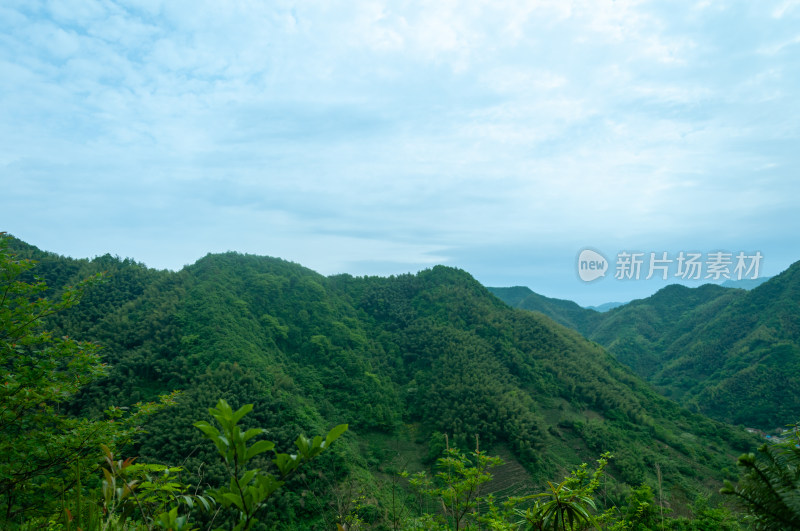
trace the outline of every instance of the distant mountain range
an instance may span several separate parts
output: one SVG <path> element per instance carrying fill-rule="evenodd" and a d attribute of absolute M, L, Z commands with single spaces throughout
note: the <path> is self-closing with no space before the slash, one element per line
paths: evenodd
<path fill-rule="evenodd" d="M 760 277 L 756 279 L 727 280 L 718 285 L 726 287 L 749 290 L 759 286 L 768 280 L 773 277 Z M 610 310 L 627 304 L 627 302 L 609 302 L 594 306 L 585 306 L 585 308 L 601 312 L 605 312 Z M 490 290 L 503 288 L 489 288 Z"/>
<path fill-rule="evenodd" d="M 626 302 L 609 302 L 596 306 L 586 306 L 585 308 L 593 310 L 600 312 L 605 312 L 618 307 L 623 306 Z"/>
<path fill-rule="evenodd" d="M 524 288 L 488 288 L 491 292 L 513 307 L 540 312 L 603 346 L 621 362 L 654 385 L 664 394 L 690 408 L 722 421 L 767 429 L 779 427 L 796 421 L 800 415 L 800 261 L 779 275 L 763 281 L 738 281 L 730 284 L 740 290 L 709 283 L 694 289 L 672 284 L 644 299 L 636 300 L 603 313 L 583 308 L 572 302 L 544 297 Z"/>
<path fill-rule="evenodd" d="M 503 452 L 510 461 L 524 466 L 530 481 L 558 480 L 566 470 L 609 449 L 615 453 L 606 495 L 623 497 L 627 487 L 655 481 L 655 463 L 676 500 L 694 499 L 694 494 L 735 475 L 734 456 L 753 449 L 756 439 L 748 433 L 697 413 L 702 411 L 735 420 L 740 397 L 753 412 L 766 410 L 756 393 L 736 386 L 780 374 L 788 380 L 763 381 L 761 398 L 794 391 L 795 377 L 778 365 L 793 360 L 797 330 L 797 267 L 751 292 L 709 286 L 695 290 L 670 287 L 651 298 L 602 313 L 515 287 L 491 290 L 516 307 L 538 309 L 542 314 L 511 309 L 464 271 L 440 266 L 414 274 L 385 278 L 342 275 L 327 277 L 281 259 L 232 253 L 211 254 L 177 272 L 151 270 L 139 263 L 106 255 L 89 261 L 64 258 L 14 239 L 13 248 L 20 256 L 39 260 L 34 272 L 53 286 L 68 285 L 99 271 L 108 271 L 107 281 L 91 288 L 79 306 L 49 321 L 56 333 L 100 343 L 111 369 L 106 379 L 86 389 L 71 405 L 76 414 L 98 414 L 110 405 L 127 406 L 174 389 L 185 390 L 177 405 L 151 420 L 137 450 L 143 461 L 181 463 L 188 474 L 215 456 L 191 426 L 221 395 L 234 404 L 255 403 L 253 419 L 270 429 L 270 437 L 287 449 L 298 431 L 319 432 L 336 423 L 350 423 L 349 442 L 337 446 L 336 466 L 369 479 L 391 463 L 390 445 L 403 445 L 405 458 L 412 470 L 440 454 L 447 433 L 451 444 L 472 448 L 478 435 L 483 450 Z M 784 397 L 763 422 L 745 421 L 756 426 L 771 425 L 797 411 L 796 398 Z M 695 413 L 660 395 L 623 362 L 693 408 Z M 704 394 L 713 376 L 717 392 Z M 279 503 L 300 504 L 303 500 L 287 499 Z"/>
<path fill-rule="evenodd" d="M 760 277 L 755 279 L 727 280 L 720 284 L 724 287 L 728 287 L 749 290 L 753 289 L 759 286 L 773 277 Z"/>

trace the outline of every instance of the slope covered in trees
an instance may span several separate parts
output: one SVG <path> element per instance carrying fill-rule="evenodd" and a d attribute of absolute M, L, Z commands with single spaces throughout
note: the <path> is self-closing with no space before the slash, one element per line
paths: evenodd
<path fill-rule="evenodd" d="M 526 287 L 517 286 L 509 288 L 488 287 L 489 291 L 512 307 L 541 312 L 560 324 L 582 332 L 593 327 L 600 312 L 581 307 L 573 301 L 548 297 L 536 293 Z"/>
<path fill-rule="evenodd" d="M 727 288 L 709 284 L 693 289 L 678 285 L 667 286 L 650 297 L 635 301 L 605 313 L 582 309 L 573 303 L 530 294 L 524 297 L 509 296 L 508 288 L 491 288 L 493 293 L 512 306 L 541 312 L 578 331 L 589 339 L 602 345 L 619 360 L 655 386 L 664 394 L 697 411 L 726 422 L 770 429 L 794 422 L 800 415 L 800 296 L 800 261 L 782 273 L 749 291 Z"/>
<path fill-rule="evenodd" d="M 689 411 L 664 398 L 597 345 L 542 315 L 509 309 L 464 271 L 439 266 L 419 273 L 388 278 L 339 276 L 325 277 L 303 267 L 279 259 L 230 253 L 210 255 L 178 272 L 151 270 L 134 261 L 105 256 L 90 260 L 74 260 L 53 255 L 16 241 L 17 253 L 39 260 L 36 272 L 54 286 L 69 284 L 100 271 L 108 271 L 107 281 L 88 290 L 81 305 L 53 317 L 50 323 L 59 333 L 99 342 L 104 360 L 111 365 L 108 377 L 90 384 L 71 404 L 74 414 L 101 411 L 111 404 L 125 406 L 176 389 L 184 390 L 176 405 L 152 417 L 135 451 L 147 462 L 181 463 L 197 482 L 219 483 L 225 472 L 215 467 L 213 452 L 190 426 L 221 398 L 234 406 L 255 403 L 251 423 L 270 427 L 269 437 L 281 447 L 289 447 L 298 432 L 322 432 L 333 424 L 350 424 L 349 435 L 312 470 L 291 479 L 299 488 L 289 488 L 270 501 L 292 520 L 311 519 L 330 503 L 323 498 L 348 476 L 380 493 L 379 480 L 391 460 L 391 450 L 374 442 L 406 439 L 415 449 L 416 467 L 441 455 L 444 435 L 463 448 L 472 447 L 477 434 L 484 449 L 506 449 L 539 485 L 610 449 L 614 454 L 606 496 L 621 499 L 629 486 L 656 482 L 656 464 L 676 507 L 725 478 L 736 479 L 732 463 L 738 453 L 752 448 L 753 439 L 743 432 Z"/>

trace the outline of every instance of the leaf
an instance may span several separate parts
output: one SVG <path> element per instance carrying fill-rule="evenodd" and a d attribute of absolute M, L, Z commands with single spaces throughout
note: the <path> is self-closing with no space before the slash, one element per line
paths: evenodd
<path fill-rule="evenodd" d="M 270 474 L 265 475 L 261 475 L 256 479 L 258 487 L 263 499 L 269 496 L 273 493 L 285 483 L 278 480 Z"/>
<path fill-rule="evenodd" d="M 341 436 L 345 432 L 348 430 L 348 424 L 340 424 L 329 431 L 327 435 L 325 440 L 326 444 L 325 446 L 330 446 L 330 444 Z"/>
<path fill-rule="evenodd" d="M 281 454 L 276 454 L 275 459 L 273 459 L 273 463 L 277 466 L 282 476 L 286 476 L 293 471 L 299 466 L 300 462 L 296 455 L 290 455 L 283 453 Z"/>
<path fill-rule="evenodd" d="M 255 436 L 266 432 L 267 431 L 261 428 L 251 428 L 244 433 L 241 439 L 245 442 L 249 440 L 253 437 Z"/>
<path fill-rule="evenodd" d="M 251 447 L 247 449 L 245 456 L 245 461 L 248 461 L 255 456 L 261 453 L 268 451 L 273 450 L 275 446 L 274 442 L 265 440 L 255 442 Z"/>
<path fill-rule="evenodd" d="M 238 423 L 243 417 L 253 409 L 253 404 L 247 404 L 243 406 L 233 414 L 232 419 L 234 424 Z"/>
<path fill-rule="evenodd" d="M 223 498 L 230 503 L 234 504 L 238 508 L 243 512 L 245 511 L 244 507 L 243 502 L 240 496 L 231 492 L 226 492 L 228 493 L 223 494 Z"/>
<path fill-rule="evenodd" d="M 194 502 L 191 496 L 187 495 L 182 496 L 178 498 L 182 500 L 191 510 L 194 506 Z"/>
<path fill-rule="evenodd" d="M 239 481 L 240 485 L 246 485 L 250 483 L 256 475 L 258 472 L 258 470 L 248 470 L 242 477 Z"/>
<path fill-rule="evenodd" d="M 216 504 L 214 498 L 209 496 L 196 496 L 196 500 L 203 505 L 205 511 L 210 511 L 211 507 Z"/>
<path fill-rule="evenodd" d="M 295 444 L 299 450 L 302 455 L 306 456 L 309 454 L 310 446 L 310 440 L 301 433 L 296 440 Z"/>
<path fill-rule="evenodd" d="M 192 424 L 200 430 L 209 438 L 213 439 L 219 437 L 219 430 L 205 421 L 199 421 Z"/>

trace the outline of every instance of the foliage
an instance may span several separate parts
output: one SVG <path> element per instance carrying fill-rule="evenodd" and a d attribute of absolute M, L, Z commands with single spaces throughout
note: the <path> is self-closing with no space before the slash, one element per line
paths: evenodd
<path fill-rule="evenodd" d="M 676 517 L 668 521 L 673 529 L 681 531 L 741 531 L 744 527 L 744 522 L 741 515 L 733 512 L 725 506 L 720 506 L 714 507 L 709 502 L 709 496 L 705 495 L 699 495 L 690 507 L 692 514 L 691 518 Z"/>
<path fill-rule="evenodd" d="M 549 491 L 532 496 L 536 503 L 532 508 L 519 513 L 530 528 L 540 530 L 557 530 L 572 531 L 590 525 L 596 525 L 596 521 L 589 510 L 596 511 L 596 506 L 592 497 L 599 484 L 599 480 L 611 455 L 606 453 L 599 459 L 597 468 L 593 473 L 590 481 L 586 481 L 587 476 L 585 464 L 570 476 L 556 486 L 548 481 Z"/>
<path fill-rule="evenodd" d="M 492 292 L 512 306 L 540 312 L 606 347 L 615 357 L 668 396 L 688 407 L 722 421 L 770 430 L 794 420 L 800 409 L 800 263 L 795 263 L 784 272 L 750 291 L 707 284 L 694 289 L 675 284 L 667 286 L 651 296 L 602 313 L 579 307 L 573 302 L 547 298 L 523 288 L 491 288 Z"/>
<path fill-rule="evenodd" d="M 149 433 L 123 452 L 147 463 L 181 463 L 185 483 L 204 486 L 231 481 L 224 464 L 215 457 L 216 446 L 202 443 L 201 432 L 191 427 L 220 396 L 230 404 L 254 404 L 253 412 L 242 419 L 242 433 L 252 427 L 269 426 L 269 437 L 279 449 L 291 446 L 298 433 L 320 433 L 325 427 L 349 421 L 356 436 L 293 475 L 288 486 L 270 496 L 261 524 L 279 529 L 309 529 L 325 520 L 333 523 L 337 504 L 331 487 L 350 477 L 363 478 L 369 493 L 361 517 L 385 513 L 389 492 L 386 450 L 362 451 L 369 437 L 393 437 L 413 427 L 404 456 L 415 470 L 441 456 L 441 444 L 425 445 L 432 433 L 450 433 L 454 446 L 466 447 L 474 433 L 481 433 L 482 448 L 509 450 L 503 458 L 525 467 L 528 480 L 543 486 L 562 470 L 573 470 L 584 457 L 614 447 L 616 457 L 610 468 L 608 500 L 621 506 L 630 487 L 655 483 L 654 464 L 662 466 L 665 496 L 684 501 L 709 483 L 732 477 L 729 455 L 748 449 L 754 439 L 744 432 L 690 412 L 665 399 L 599 347 L 539 314 L 510 310 L 464 271 L 443 267 L 388 278 L 337 276 L 325 277 L 285 260 L 232 253 L 209 255 L 178 272 L 151 270 L 132 260 L 107 256 L 89 260 L 72 260 L 16 243 L 17 252 L 40 261 L 36 271 L 52 283 L 66 284 L 107 269 L 106 280 L 87 291 L 81 304 L 52 316 L 47 325 L 57 334 L 84 338 L 101 343 L 108 376 L 88 383 L 61 406 L 75 414 L 96 418 L 113 403 L 125 408 L 176 388 L 185 389 L 175 408 L 149 418 L 143 426 Z M 270 466 L 264 453 L 249 468 Z"/>
<path fill-rule="evenodd" d="M 32 283 L 22 280 L 34 266 L 33 260 L 18 258 L 9 252 L 7 238 L 0 232 L 0 520 L 0 522 L 18 522 L 51 512 L 56 501 L 76 483 L 75 470 L 90 469 L 100 440 L 116 447 L 129 441 L 145 417 L 172 400 L 166 396 L 161 404 L 136 404 L 132 414 L 126 416 L 120 408 L 108 407 L 106 418 L 101 420 L 75 417 L 65 413 L 65 405 L 81 388 L 103 376 L 106 370 L 95 344 L 77 341 L 68 337 L 56 337 L 44 327 L 47 318 L 77 305 L 86 287 L 101 280 L 101 275 L 96 275 L 72 288 L 65 289 L 57 301 L 41 297 L 47 288 L 46 282 L 34 277 Z"/>
<path fill-rule="evenodd" d="M 432 480 L 422 471 L 409 478 L 409 482 L 412 488 L 421 494 L 439 500 L 443 514 L 440 518 L 432 518 L 431 524 L 439 525 L 443 528 L 465 529 L 467 517 L 476 522 L 478 517 L 476 513 L 477 508 L 482 499 L 480 495 L 480 487 L 491 479 L 490 469 L 503 463 L 500 458 L 488 456 L 477 448 L 468 456 L 462 453 L 456 448 L 446 448 L 444 456 L 436 460 L 439 471 Z"/>
<path fill-rule="evenodd" d="M 648 531 L 652 530 L 697 531 L 740 531 L 742 527 L 735 517 L 725 507 L 710 507 L 707 497 L 700 496 L 692 508 L 693 518 L 662 516 L 650 487 L 645 484 L 631 490 L 621 507 L 611 506 L 600 513 L 599 491 L 606 478 L 606 468 L 613 456 L 607 452 L 598 459 L 596 467 L 590 472 L 586 463 L 582 464 L 559 483 L 547 482 L 548 487 L 544 492 L 496 499 L 493 493 L 475 500 L 475 506 L 482 506 L 482 514 L 472 513 L 463 521 L 464 529 L 485 529 L 495 531 L 575 531 L 587 529 L 606 529 L 616 531 Z M 453 518 L 445 520 L 444 515 L 450 515 L 444 502 L 439 511 L 435 505 L 424 514 L 407 522 L 406 529 L 453 529 Z M 411 485 L 429 496 L 438 494 L 423 473 L 411 478 Z M 439 489 L 456 488 L 466 484 L 460 478 L 470 476 L 465 473 L 457 479 L 439 474 Z M 473 463 L 463 460 L 464 456 L 455 451 L 467 468 L 474 467 L 473 474 L 477 474 L 479 461 Z M 481 483 L 487 483 L 493 479 L 492 474 L 485 470 L 481 473 Z M 443 457 L 438 463 L 443 467 L 449 459 Z M 484 461 L 498 459 L 483 456 Z"/>
<path fill-rule="evenodd" d="M 800 438 L 796 427 L 789 440 L 778 444 L 765 444 L 758 448 L 758 456 L 752 453 L 744 454 L 738 458 L 738 464 L 744 472 L 737 485 L 727 482 L 721 490 L 722 494 L 734 496 L 742 507 L 748 511 L 756 529 L 800 529 L 800 445 Z"/>
<path fill-rule="evenodd" d="M 593 496 L 600 484 L 600 480 L 609 461 L 613 456 L 609 453 L 604 453 L 598 461 L 598 467 L 589 476 L 586 463 L 583 464 L 560 483 L 556 485 L 548 481 L 549 491 L 511 500 L 514 505 L 529 499 L 534 501 L 534 505 L 525 509 L 514 508 L 514 513 L 520 518 L 518 522 L 524 529 L 567 531 L 582 529 L 589 525 L 598 525 L 592 513 L 597 510 Z"/>
<path fill-rule="evenodd" d="M 136 527 L 151 530 L 156 527 L 178 531 L 191 531 L 187 512 L 197 506 L 208 512 L 217 504 L 212 497 L 193 494 L 189 492 L 189 487 L 183 484 L 177 476 L 182 468 L 153 464 L 134 464 L 135 458 L 116 459 L 110 449 L 103 444 L 104 460 L 107 466 L 102 468 L 103 476 L 102 487 L 103 529 L 125 528 L 127 520 L 139 523 Z M 182 514 L 178 514 L 181 507 L 185 509 Z"/>
<path fill-rule="evenodd" d="M 616 526 L 625 529 L 654 529 L 657 527 L 663 527 L 663 521 L 659 519 L 659 509 L 654 497 L 652 489 L 647 485 L 640 485 L 639 487 L 633 488 L 627 497 L 625 506 L 621 510 L 621 517 Z"/>
<path fill-rule="evenodd" d="M 252 404 L 248 404 L 234 411 L 225 400 L 220 399 L 215 408 L 211 408 L 209 412 L 220 428 L 216 427 L 205 421 L 193 423 L 215 446 L 225 463 L 230 475 L 230 484 L 212 490 L 212 495 L 225 507 L 234 507 L 238 510 L 239 518 L 234 531 L 247 531 L 257 522 L 256 514 L 264 505 L 269 497 L 304 463 L 318 456 L 347 430 L 348 425 L 339 425 L 330 430 L 324 439 L 319 435 L 310 440 L 301 434 L 296 440 L 297 454 L 277 453 L 274 442 L 262 439 L 248 445 L 248 442 L 267 431 L 260 428 L 252 428 L 242 432 L 239 421 L 254 408 Z M 272 462 L 277 468 L 278 474 L 274 475 L 257 469 L 246 469 L 247 464 L 256 456 L 266 451 L 274 451 Z"/>

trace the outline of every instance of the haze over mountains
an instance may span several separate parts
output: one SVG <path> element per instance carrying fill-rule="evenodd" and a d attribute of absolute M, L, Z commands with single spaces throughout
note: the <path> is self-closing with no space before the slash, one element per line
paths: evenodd
<path fill-rule="evenodd" d="M 256 403 L 253 421 L 270 428 L 270 437 L 287 446 L 298 431 L 317 432 L 337 423 L 350 423 L 350 433 L 328 465 L 378 481 L 379 473 L 401 453 L 412 470 L 439 456 L 447 433 L 451 443 L 469 449 L 479 435 L 482 448 L 503 454 L 517 472 L 511 489 L 523 482 L 543 483 L 607 450 L 614 452 L 607 495 L 621 497 L 628 487 L 654 481 L 657 463 L 676 508 L 700 492 L 714 492 L 722 479 L 735 479 L 734 457 L 758 442 L 743 430 L 718 420 L 770 427 L 787 423 L 800 408 L 800 404 L 782 392 L 797 397 L 798 286 L 799 264 L 751 292 L 708 286 L 696 289 L 669 286 L 652 297 L 601 314 L 518 287 L 488 290 L 462 270 L 439 266 L 415 274 L 392 277 L 325 276 L 281 259 L 231 253 L 209 255 L 177 272 L 152 270 L 132 260 L 103 256 L 92 260 L 64 258 L 14 239 L 16 253 L 40 261 L 34 271 L 52 286 L 66 286 L 97 272 L 108 271 L 107 281 L 90 289 L 80 305 L 50 321 L 58 333 L 99 342 L 111 367 L 108 378 L 86 389 L 71 405 L 76 414 L 95 414 L 112 404 L 126 406 L 178 388 L 184 391 L 176 406 L 155 417 L 137 451 L 147 461 L 182 462 L 188 471 L 214 460 L 192 426 L 221 395 L 233 404 Z M 305 510 L 297 499 L 280 498 L 302 518 Z M 206 471 L 211 480 L 222 474 L 213 468 Z M 659 394 L 646 380 L 683 405 Z"/>
<path fill-rule="evenodd" d="M 586 308 L 600 312 L 604 312 L 623 305 L 627 303 L 621 302 L 609 302 L 594 306 L 587 306 Z"/>

